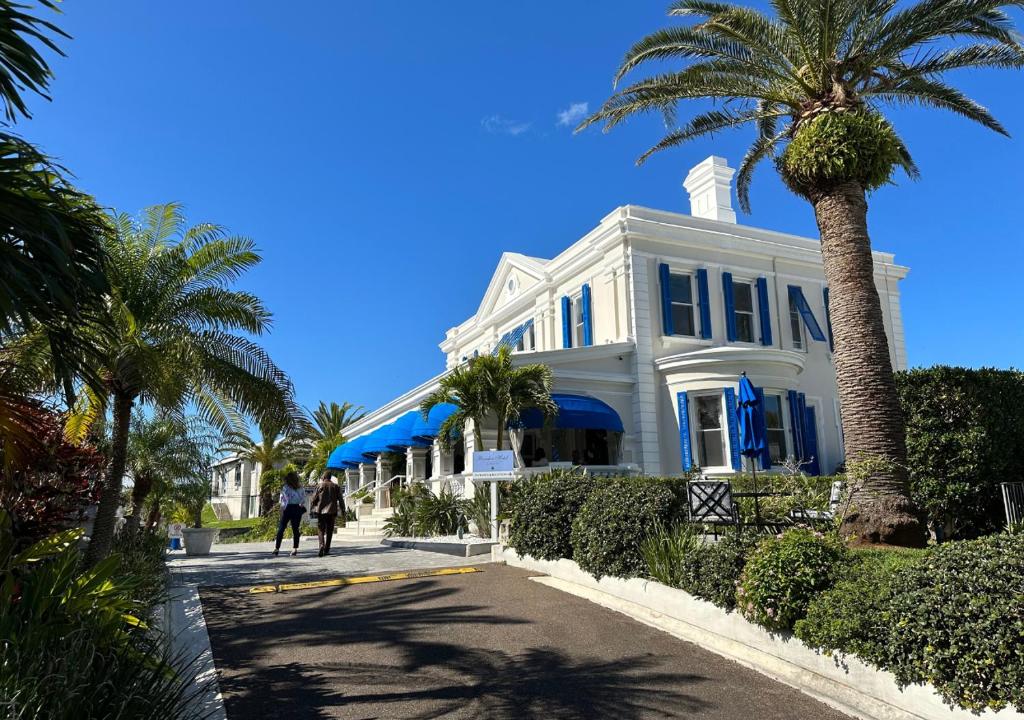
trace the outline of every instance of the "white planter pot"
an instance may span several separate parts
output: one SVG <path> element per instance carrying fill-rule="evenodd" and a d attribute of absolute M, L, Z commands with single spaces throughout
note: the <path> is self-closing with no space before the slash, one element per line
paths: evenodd
<path fill-rule="evenodd" d="M 184 528 L 182 532 L 187 556 L 201 556 L 209 554 L 213 543 L 219 531 L 215 528 Z"/>

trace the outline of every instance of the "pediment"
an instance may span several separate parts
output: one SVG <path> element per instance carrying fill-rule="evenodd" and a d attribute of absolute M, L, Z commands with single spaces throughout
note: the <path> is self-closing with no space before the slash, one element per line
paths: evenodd
<path fill-rule="evenodd" d="M 546 261 L 514 253 L 503 253 L 478 309 L 476 318 L 485 318 L 505 305 L 516 300 L 547 279 L 548 275 L 544 268 Z"/>

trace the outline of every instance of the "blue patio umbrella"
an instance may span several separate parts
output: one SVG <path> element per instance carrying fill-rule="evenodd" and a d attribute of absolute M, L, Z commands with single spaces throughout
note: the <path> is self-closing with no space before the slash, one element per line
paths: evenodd
<path fill-rule="evenodd" d="M 750 459 L 753 481 L 753 491 L 756 520 L 760 523 L 755 457 L 761 456 L 764 451 L 766 440 L 766 432 L 762 402 L 754 387 L 744 372 L 740 379 L 736 410 L 739 432 L 740 454 Z"/>

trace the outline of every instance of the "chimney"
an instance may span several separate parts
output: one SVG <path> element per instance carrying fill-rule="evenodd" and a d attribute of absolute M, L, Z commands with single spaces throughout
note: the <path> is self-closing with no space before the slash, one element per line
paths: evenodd
<path fill-rule="evenodd" d="M 736 216 L 731 203 L 731 180 L 735 171 L 729 167 L 725 159 L 717 156 L 710 156 L 690 170 L 683 184 L 690 197 L 691 216 L 725 222 L 736 223 Z"/>

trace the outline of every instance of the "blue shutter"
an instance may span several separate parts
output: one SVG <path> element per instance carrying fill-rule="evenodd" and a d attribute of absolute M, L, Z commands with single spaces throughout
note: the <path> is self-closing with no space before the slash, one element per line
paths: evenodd
<path fill-rule="evenodd" d="M 736 398 L 735 389 L 731 387 L 725 387 L 724 391 L 726 410 L 726 416 L 728 432 L 731 461 L 732 468 L 736 471 L 741 471 L 742 467 L 736 408 Z"/>
<path fill-rule="evenodd" d="M 712 330 L 709 297 L 708 282 L 708 275 L 706 269 L 698 269 L 696 273 L 698 288 L 698 298 L 701 324 L 700 333 L 702 339 L 712 339 Z"/>
<path fill-rule="evenodd" d="M 789 285 L 788 288 L 789 297 L 795 304 L 809 332 L 814 340 L 819 341 L 825 341 L 825 336 L 820 327 L 812 311 L 809 306 L 800 286 Z"/>
<path fill-rule="evenodd" d="M 731 342 L 735 341 L 737 336 L 733 289 L 732 274 L 728 272 L 722 272 L 723 297 L 724 297 L 727 340 Z"/>
<path fill-rule="evenodd" d="M 831 320 L 830 309 L 829 289 L 826 286 L 823 290 L 823 297 L 828 334 L 829 350 L 834 352 L 834 340 Z"/>
<path fill-rule="evenodd" d="M 593 345 L 592 310 L 592 301 L 591 290 L 589 284 L 583 284 L 581 291 L 581 295 L 583 322 L 583 346 L 589 346 Z"/>
<path fill-rule="evenodd" d="M 755 416 L 755 423 L 762 436 L 765 440 L 763 449 L 760 458 L 760 465 L 762 470 L 767 470 L 771 468 L 771 453 L 768 442 L 767 435 L 765 403 L 765 397 L 763 388 L 755 387 L 755 394 L 759 402 Z"/>
<path fill-rule="evenodd" d="M 670 336 L 674 334 L 671 303 L 671 286 L 669 266 L 663 263 L 659 265 L 659 273 L 663 326 L 663 335 Z"/>
<path fill-rule="evenodd" d="M 798 461 L 803 459 L 803 414 L 800 409 L 800 405 L 797 391 L 789 390 L 787 394 L 790 415 L 791 431 L 793 438 L 793 455 Z"/>
<path fill-rule="evenodd" d="M 561 297 L 562 314 L 563 348 L 572 348 L 572 329 L 571 306 L 571 299 L 567 296 Z"/>
<path fill-rule="evenodd" d="M 770 318 L 770 309 L 767 283 L 765 277 L 759 277 L 756 282 L 761 336 L 761 344 L 765 346 L 769 346 L 773 345 L 773 341 Z"/>
<path fill-rule="evenodd" d="M 804 414 L 804 444 L 806 456 L 805 459 L 810 461 L 807 471 L 809 475 L 817 476 L 821 474 L 818 453 L 818 448 L 816 426 L 816 416 L 814 407 L 807 407 L 805 406 L 803 410 Z M 804 405 L 804 397 L 801 393 L 801 405 Z"/>
<path fill-rule="evenodd" d="M 677 400 L 679 420 L 679 432 L 682 468 L 684 472 L 689 471 L 694 466 L 693 459 L 689 425 L 687 396 L 686 392 L 679 392 L 677 395 Z"/>

